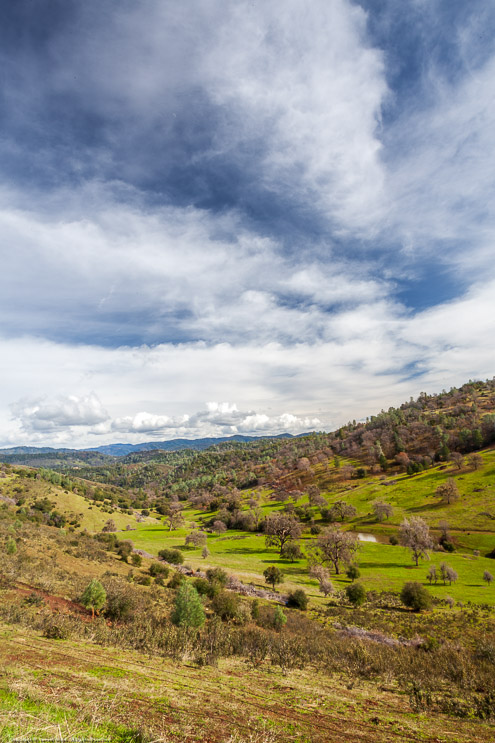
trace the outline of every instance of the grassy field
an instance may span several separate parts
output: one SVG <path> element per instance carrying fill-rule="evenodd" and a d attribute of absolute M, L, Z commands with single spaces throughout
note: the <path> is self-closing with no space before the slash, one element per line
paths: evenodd
<path fill-rule="evenodd" d="M 98 738 L 116 743 L 146 742 L 271 743 L 290 741 L 305 743 L 364 743 L 414 742 L 488 743 L 494 739 L 494 725 L 477 720 L 450 718 L 437 712 L 426 715 L 413 712 L 407 695 L 390 684 L 376 685 L 363 680 L 353 684 L 337 676 L 327 677 L 313 670 L 295 671 L 286 676 L 269 664 L 258 664 L 255 668 L 235 659 L 222 660 L 217 667 L 200 667 L 147 657 L 135 652 L 99 647 L 84 641 L 49 641 L 35 632 L 0 625 L 0 721 L 1 741 L 13 743 L 19 735 L 24 739 Z"/>
<path fill-rule="evenodd" d="M 424 561 L 417 567 L 413 564 L 409 550 L 403 547 L 377 543 L 361 542 L 356 558 L 361 574 L 361 579 L 367 590 L 387 590 L 399 592 L 405 581 L 418 580 L 428 586 L 432 594 L 438 597 L 451 596 L 457 600 L 495 605 L 495 583 L 488 587 L 481 578 L 485 570 L 495 573 L 494 560 L 461 553 L 448 554 L 431 552 L 431 561 Z M 217 566 L 225 568 L 244 580 L 264 586 L 263 572 L 268 565 L 276 565 L 284 572 L 285 580 L 277 589 L 283 592 L 302 586 L 316 602 L 321 603 L 323 599 L 317 588 L 317 582 L 308 576 L 308 565 L 305 559 L 292 562 L 280 558 L 275 548 L 266 548 L 263 536 L 229 532 L 228 536 L 217 536 L 209 535 L 207 544 L 210 554 L 205 560 L 201 556 L 201 549 L 184 550 L 185 563 L 196 569 Z M 135 546 L 155 555 L 164 547 L 183 548 L 186 529 L 171 532 L 160 526 L 142 526 L 131 535 Z M 430 585 L 425 577 L 431 564 L 439 567 L 443 561 L 455 569 L 459 577 L 457 583 L 445 586 L 441 583 Z M 331 577 L 336 588 L 344 588 L 349 582 L 345 575 Z M 308 538 L 302 540 L 302 546 L 309 542 Z"/>
<path fill-rule="evenodd" d="M 136 526 L 136 519 L 133 515 L 123 514 L 116 510 L 111 514 L 107 513 L 101 503 L 91 501 L 80 495 L 62 488 L 40 479 L 21 478 L 16 475 L 10 475 L 0 480 L 0 496 L 10 497 L 14 494 L 14 488 L 19 488 L 25 500 L 25 507 L 30 506 L 35 500 L 47 498 L 54 504 L 54 508 L 69 519 L 77 517 L 80 524 L 80 529 L 86 529 L 90 532 L 100 532 L 109 518 L 113 519 L 118 529 L 125 529 L 127 525 Z M 147 524 L 155 520 L 147 518 Z"/>

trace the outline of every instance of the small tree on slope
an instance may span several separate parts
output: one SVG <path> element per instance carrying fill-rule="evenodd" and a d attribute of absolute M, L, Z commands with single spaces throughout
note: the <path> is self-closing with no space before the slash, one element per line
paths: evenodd
<path fill-rule="evenodd" d="M 107 598 L 105 590 L 99 580 L 93 579 L 88 585 L 82 595 L 81 602 L 87 609 L 91 608 L 92 612 L 92 619 L 96 610 L 97 614 L 105 603 Z"/>

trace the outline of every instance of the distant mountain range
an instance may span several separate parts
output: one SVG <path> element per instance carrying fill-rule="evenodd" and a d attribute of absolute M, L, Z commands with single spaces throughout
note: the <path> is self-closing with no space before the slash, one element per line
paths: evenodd
<path fill-rule="evenodd" d="M 146 442 L 138 444 L 118 443 L 83 449 L 24 446 L 0 449 L 0 461 L 10 461 L 19 456 L 45 454 L 73 454 L 77 452 L 97 452 L 104 455 L 120 457 L 135 452 L 156 450 L 167 451 L 174 451 L 187 449 L 202 450 L 217 444 L 231 442 L 246 443 L 266 438 L 282 439 L 287 438 L 294 438 L 293 434 L 285 433 L 275 436 L 250 436 L 236 435 L 228 437 L 190 439 L 176 439 L 165 441 Z"/>

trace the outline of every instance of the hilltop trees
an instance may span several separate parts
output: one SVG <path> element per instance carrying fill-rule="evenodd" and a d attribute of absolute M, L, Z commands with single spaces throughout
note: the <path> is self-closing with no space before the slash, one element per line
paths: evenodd
<path fill-rule="evenodd" d="M 336 574 L 340 574 L 340 564 L 351 562 L 353 556 L 359 547 L 357 537 L 353 534 L 342 531 L 335 527 L 328 527 L 322 533 L 318 535 L 312 548 L 308 556 L 312 563 L 321 565 L 332 564 L 335 570 Z"/>
<path fill-rule="evenodd" d="M 302 526 L 294 517 L 285 515 L 282 513 L 272 513 L 267 518 L 264 526 L 266 535 L 265 542 L 267 546 L 274 546 L 278 548 L 281 557 L 283 553 L 284 547 L 287 543 L 299 538 L 302 532 Z"/>
<path fill-rule="evenodd" d="M 399 538 L 400 544 L 410 549 L 417 567 L 419 563 L 419 559 L 429 559 L 428 551 L 432 546 L 432 541 L 429 534 L 429 528 L 425 521 L 418 517 L 413 517 L 409 520 L 405 518 L 400 527 Z"/>

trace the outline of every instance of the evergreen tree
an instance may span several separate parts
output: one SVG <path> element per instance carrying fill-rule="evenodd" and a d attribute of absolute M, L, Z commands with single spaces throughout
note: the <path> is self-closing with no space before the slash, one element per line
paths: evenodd
<path fill-rule="evenodd" d="M 205 621 L 205 615 L 202 603 L 199 595 L 196 589 L 191 583 L 183 582 L 177 592 L 174 609 L 171 615 L 171 621 L 176 625 L 180 626 L 199 627 L 203 625 Z"/>
<path fill-rule="evenodd" d="M 93 619 L 95 610 L 98 612 L 103 606 L 106 600 L 106 593 L 101 583 L 97 579 L 92 579 L 81 596 L 81 602 L 87 609 L 91 608 L 92 612 Z"/>

